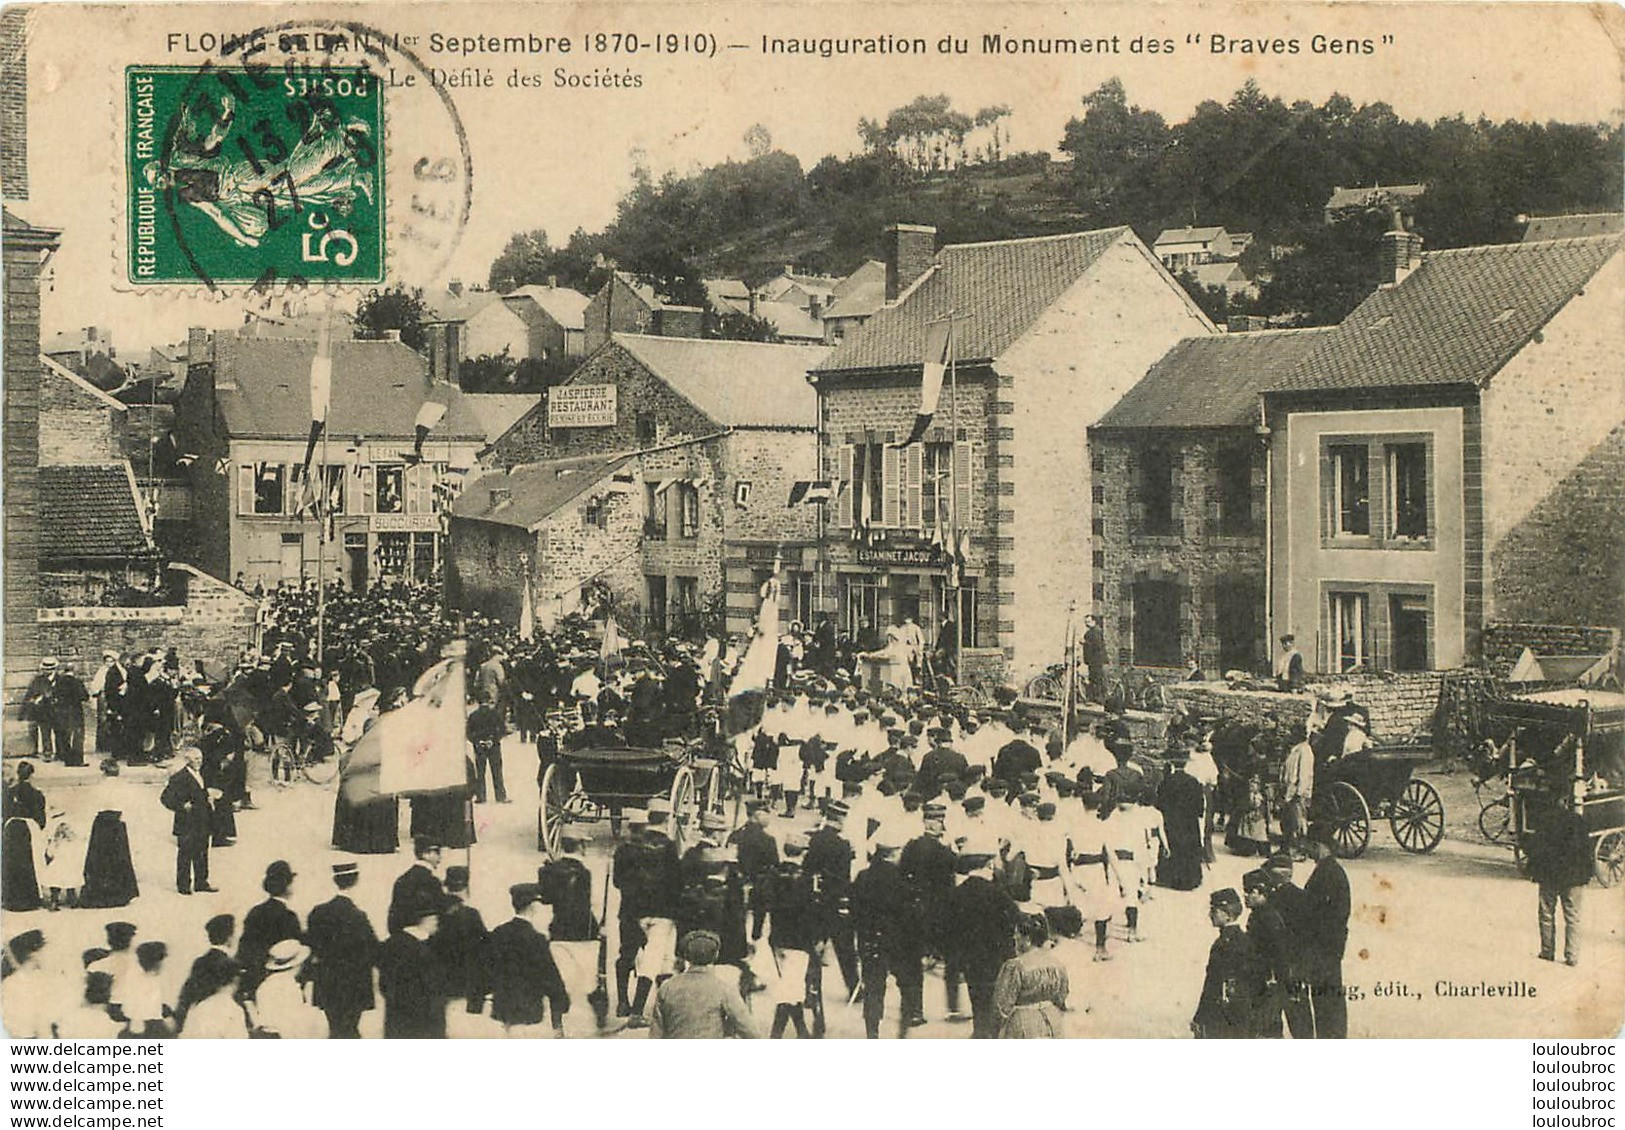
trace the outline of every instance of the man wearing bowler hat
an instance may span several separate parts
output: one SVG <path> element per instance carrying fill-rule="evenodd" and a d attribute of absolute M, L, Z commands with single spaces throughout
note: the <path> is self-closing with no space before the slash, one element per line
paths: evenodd
<path fill-rule="evenodd" d="M 244 919 L 237 954 L 238 961 L 243 971 L 239 992 L 246 999 L 251 999 L 264 975 L 266 958 L 272 946 L 286 939 L 302 940 L 303 932 L 298 916 L 287 903 L 296 873 L 286 861 L 276 860 L 267 867 L 261 884 L 268 897 L 248 912 Z"/>
<path fill-rule="evenodd" d="M 357 863 L 343 862 L 332 866 L 333 881 L 338 893 L 330 900 L 313 908 L 308 916 L 306 938 L 312 954 L 307 973 L 312 986 L 312 1003 L 327 1016 L 330 1039 L 358 1039 L 360 1014 L 375 1007 L 373 976 L 379 941 L 365 913 L 352 900 L 350 894 L 360 878 Z"/>

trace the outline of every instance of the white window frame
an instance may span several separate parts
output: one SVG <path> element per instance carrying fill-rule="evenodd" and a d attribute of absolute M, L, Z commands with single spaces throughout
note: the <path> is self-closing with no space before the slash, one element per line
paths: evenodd
<path fill-rule="evenodd" d="M 1328 592 L 1329 666 L 1334 673 L 1342 673 L 1361 668 L 1369 670 L 1372 665 L 1370 627 L 1370 596 L 1367 592 L 1352 590 L 1333 590 Z M 1345 629 L 1352 626 L 1353 656 L 1345 656 L 1343 645 Z M 1344 662 L 1349 657 L 1353 662 Z"/>
<path fill-rule="evenodd" d="M 1365 442 L 1339 439 L 1327 445 L 1331 479 L 1330 488 L 1330 521 L 1331 535 L 1336 538 L 1368 538 L 1372 536 L 1372 517 L 1370 501 L 1370 444 Z M 1357 449 L 1364 452 L 1366 493 L 1366 530 L 1362 532 L 1344 529 L 1344 460 L 1350 456 L 1350 449 Z"/>
<path fill-rule="evenodd" d="M 1389 540 L 1416 542 L 1426 541 L 1430 537 L 1433 515 L 1431 476 L 1429 472 L 1428 445 L 1424 439 L 1391 442 L 1385 445 L 1385 538 Z M 1402 448 L 1418 448 L 1421 456 L 1422 496 L 1422 533 L 1400 534 L 1399 529 L 1399 495 L 1400 477 L 1398 473 L 1399 455 Z"/>

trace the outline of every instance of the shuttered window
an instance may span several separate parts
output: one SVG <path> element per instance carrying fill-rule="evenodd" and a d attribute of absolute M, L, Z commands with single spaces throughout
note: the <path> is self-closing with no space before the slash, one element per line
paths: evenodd
<path fill-rule="evenodd" d="M 854 498 L 857 486 L 854 480 L 854 451 L 852 445 L 841 445 L 837 450 L 837 482 L 836 527 L 849 530 L 853 525 Z"/>

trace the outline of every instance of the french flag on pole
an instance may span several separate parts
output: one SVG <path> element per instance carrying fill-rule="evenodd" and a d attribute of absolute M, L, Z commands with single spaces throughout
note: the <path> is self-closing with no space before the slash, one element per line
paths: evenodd
<path fill-rule="evenodd" d="M 909 435 L 898 447 L 906 447 L 920 441 L 929 427 L 937 408 L 945 372 L 950 363 L 952 346 L 952 320 L 944 320 L 927 324 L 922 371 L 921 399 L 914 425 Z"/>

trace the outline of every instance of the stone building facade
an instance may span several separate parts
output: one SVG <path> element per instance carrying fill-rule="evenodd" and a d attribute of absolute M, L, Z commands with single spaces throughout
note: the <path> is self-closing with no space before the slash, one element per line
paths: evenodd
<path fill-rule="evenodd" d="M 908 615 L 933 639 L 951 617 L 959 634 L 962 678 L 1020 682 L 1063 657 L 1069 611 L 1081 617 L 1091 601 L 1093 505 L 1085 430 L 1179 338 L 1213 332 L 1213 326 L 1127 228 L 935 249 L 932 229 L 900 224 L 887 234 L 888 304 L 849 336 L 814 376 L 820 399 L 821 474 L 838 485 L 836 501 L 828 507 L 818 602 L 848 632 L 873 637 Z M 922 442 L 901 449 L 920 406 L 921 366 L 928 324 L 952 317 L 952 370 Z M 957 540 L 958 575 L 949 559 Z"/>
<path fill-rule="evenodd" d="M 607 528 L 588 528 L 567 517 L 536 519 L 536 533 L 549 532 L 532 557 L 550 580 L 549 598 L 565 599 L 595 579 L 611 586 L 616 599 L 648 632 L 693 635 L 701 626 L 745 632 L 758 611 L 760 583 L 781 555 L 787 572 L 783 613 L 788 620 L 811 615 L 809 554 L 817 533 L 816 507 L 787 505 L 792 486 L 816 478 L 816 402 L 805 373 L 829 353 L 825 348 L 622 334 L 586 359 L 576 373 L 495 441 L 487 455 L 492 464 L 516 476 L 515 496 L 536 486 L 519 480 L 527 465 L 562 466 L 564 461 L 627 456 L 634 488 L 629 501 L 614 503 Z M 622 512 L 635 515 L 635 545 L 627 548 Z M 453 547 L 461 571 L 462 548 Z"/>
<path fill-rule="evenodd" d="M 1212 335 L 1180 341 L 1089 431 L 1093 501 L 1093 595 L 1114 664 L 1186 674 L 1194 667 L 1213 674 L 1238 669 L 1256 673 L 1269 670 L 1271 653 L 1266 630 L 1266 445 L 1259 431 L 1259 395 L 1273 377 L 1289 370 L 1324 330 Z"/>

